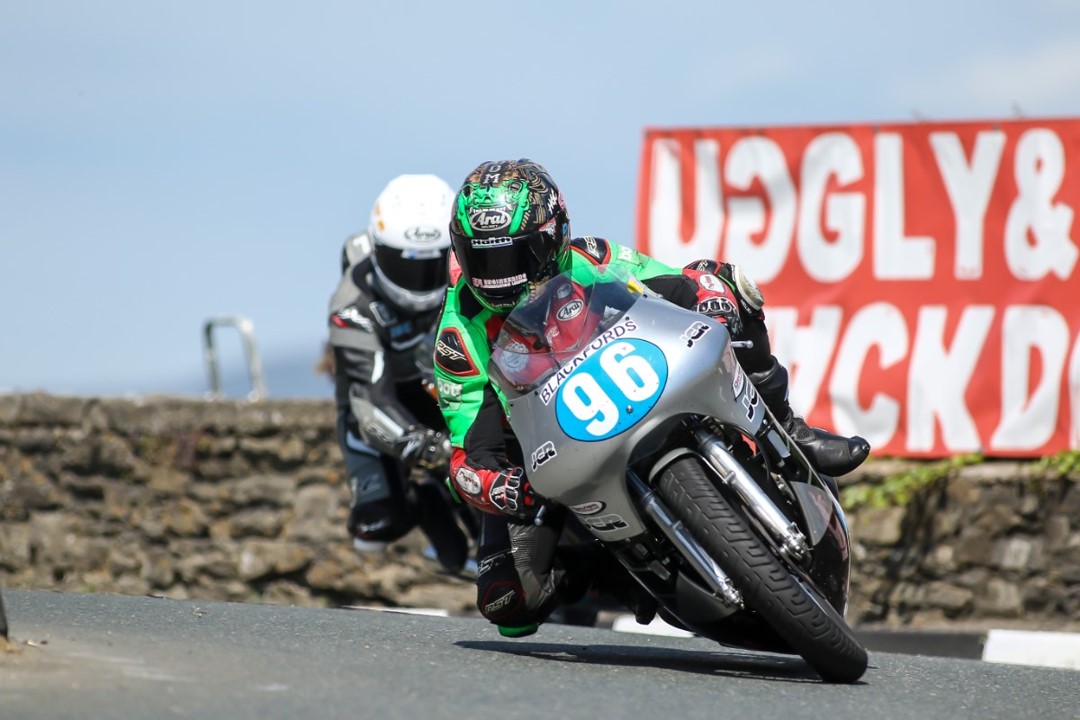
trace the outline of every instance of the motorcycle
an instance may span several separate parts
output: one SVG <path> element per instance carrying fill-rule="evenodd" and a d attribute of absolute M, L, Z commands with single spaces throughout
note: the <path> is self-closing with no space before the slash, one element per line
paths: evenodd
<path fill-rule="evenodd" d="M 522 448 L 531 485 L 545 500 L 565 506 L 657 601 L 663 620 L 726 646 L 799 655 L 827 682 L 855 682 L 866 672 L 867 653 L 843 618 L 847 603 L 850 567 L 849 533 L 833 480 L 817 472 L 768 409 L 736 359 L 735 343 L 722 323 L 665 301 L 623 270 L 610 266 L 572 269 L 543 283 L 510 313 L 492 349 L 491 376 L 505 400 L 510 425 Z"/>

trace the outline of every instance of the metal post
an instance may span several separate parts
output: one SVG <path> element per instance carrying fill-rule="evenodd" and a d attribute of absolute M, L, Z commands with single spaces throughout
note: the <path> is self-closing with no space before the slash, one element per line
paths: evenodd
<path fill-rule="evenodd" d="M 221 398 L 221 385 L 216 350 L 214 344 L 214 328 L 221 326 L 233 327 L 240 333 L 248 366 L 249 376 L 252 388 L 248 395 L 249 401 L 257 401 L 267 398 L 267 393 L 261 363 L 255 344 L 253 323 L 247 318 L 242 316 L 223 316 L 208 319 L 203 327 L 204 355 L 209 380 L 211 397 Z"/>

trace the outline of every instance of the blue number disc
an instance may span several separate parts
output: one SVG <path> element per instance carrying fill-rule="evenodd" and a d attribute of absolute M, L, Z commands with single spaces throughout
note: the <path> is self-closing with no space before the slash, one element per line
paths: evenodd
<path fill-rule="evenodd" d="M 655 344 L 636 338 L 625 338 L 610 343 L 587 358 L 561 384 L 555 397 L 557 422 L 568 437 L 587 442 L 605 440 L 624 432 L 644 418 L 661 396 L 668 376 L 668 365 L 662 351 Z"/>

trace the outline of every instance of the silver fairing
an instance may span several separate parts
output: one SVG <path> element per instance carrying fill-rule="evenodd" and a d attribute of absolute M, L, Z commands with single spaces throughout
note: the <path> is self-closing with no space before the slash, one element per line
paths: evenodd
<path fill-rule="evenodd" d="M 539 493 L 571 508 L 596 535 L 606 541 L 625 540 L 646 530 L 627 492 L 626 468 L 632 457 L 656 448 L 663 426 L 689 414 L 710 416 L 753 437 L 763 422 L 765 410 L 753 384 L 748 381 L 734 355 L 725 325 L 645 293 L 607 330 L 563 364 L 562 369 L 534 390 L 509 401 L 509 421 L 522 446 L 530 482 Z M 596 397 L 606 398 L 618 396 L 617 419 L 605 402 L 607 413 L 597 412 Z M 629 392 L 621 393 L 608 376 L 616 376 Z M 583 381 L 571 379 L 590 376 Z"/>

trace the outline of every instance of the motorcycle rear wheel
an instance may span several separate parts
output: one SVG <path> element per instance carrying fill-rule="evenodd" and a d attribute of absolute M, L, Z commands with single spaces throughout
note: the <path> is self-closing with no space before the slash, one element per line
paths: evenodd
<path fill-rule="evenodd" d="M 757 612 L 827 682 L 855 682 L 864 674 L 868 663 L 867 653 L 846 623 L 807 579 L 794 575 L 758 536 L 741 510 L 729 503 L 712 484 L 708 471 L 697 457 L 685 456 L 670 465 L 661 473 L 657 488 L 669 511 L 685 524 L 693 536 L 726 573 L 743 596 L 747 607 Z"/>

